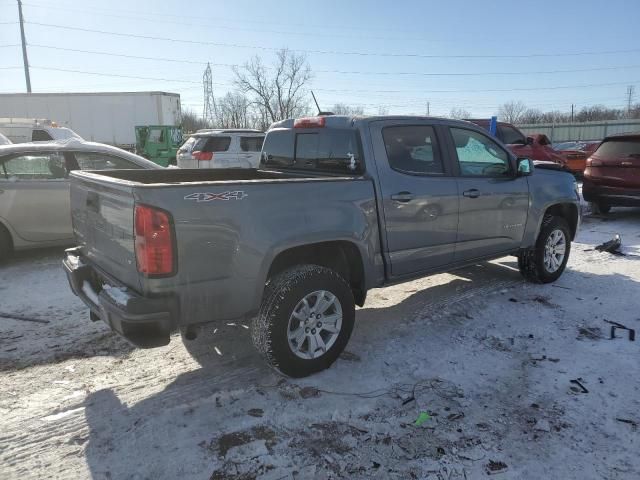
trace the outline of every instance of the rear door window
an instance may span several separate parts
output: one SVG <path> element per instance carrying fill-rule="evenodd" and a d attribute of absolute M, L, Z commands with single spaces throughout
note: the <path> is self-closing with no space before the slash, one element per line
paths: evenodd
<path fill-rule="evenodd" d="M 526 145 L 526 139 L 522 133 L 515 128 L 511 126 L 502 125 L 498 125 L 498 137 L 506 144 L 519 144 Z"/>
<path fill-rule="evenodd" d="M 413 174 L 444 174 L 444 169 L 442 159 L 439 153 L 434 127 L 423 125 L 403 125 L 383 128 L 382 133 L 388 160 L 392 169 L 402 172 Z"/>
<path fill-rule="evenodd" d="M 32 141 L 49 141 L 53 139 L 49 133 L 47 131 L 38 129 L 39 130 L 33 130 L 32 135 Z"/>
<path fill-rule="evenodd" d="M 204 137 L 198 140 L 198 142 L 193 146 L 193 151 L 212 152 L 224 152 L 228 151 L 231 143 L 231 136 L 215 136 L 213 137 Z"/>
<path fill-rule="evenodd" d="M 264 137 L 240 137 L 240 145 L 241 151 L 246 152 L 257 152 L 261 151 L 264 139 Z"/>

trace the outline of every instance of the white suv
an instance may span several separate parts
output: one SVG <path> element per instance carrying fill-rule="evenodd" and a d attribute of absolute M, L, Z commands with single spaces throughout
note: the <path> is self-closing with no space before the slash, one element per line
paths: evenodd
<path fill-rule="evenodd" d="M 259 130 L 241 129 L 225 129 L 223 130 L 201 130 L 192 135 L 180 148 L 177 153 L 177 166 L 181 168 L 258 168 L 260 161 L 260 154 L 265 134 Z"/>

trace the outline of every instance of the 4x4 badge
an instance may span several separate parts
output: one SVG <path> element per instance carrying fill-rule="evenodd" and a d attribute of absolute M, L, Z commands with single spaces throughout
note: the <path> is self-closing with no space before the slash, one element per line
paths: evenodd
<path fill-rule="evenodd" d="M 226 191 L 228 192 L 216 193 L 193 193 L 188 195 L 183 198 L 186 200 L 194 200 L 199 203 L 202 202 L 208 202 L 218 200 L 228 201 L 229 200 L 241 200 L 248 196 L 244 191 Z"/>

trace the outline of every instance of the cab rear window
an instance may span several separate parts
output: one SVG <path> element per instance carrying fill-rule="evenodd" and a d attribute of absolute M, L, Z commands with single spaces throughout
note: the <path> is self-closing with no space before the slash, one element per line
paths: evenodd
<path fill-rule="evenodd" d="M 322 129 L 300 132 L 296 130 L 283 129 L 269 132 L 266 137 L 262 152 L 262 160 L 263 166 L 272 168 L 322 172 L 326 173 L 361 174 L 364 170 L 359 138 L 357 131 L 348 129 Z"/>

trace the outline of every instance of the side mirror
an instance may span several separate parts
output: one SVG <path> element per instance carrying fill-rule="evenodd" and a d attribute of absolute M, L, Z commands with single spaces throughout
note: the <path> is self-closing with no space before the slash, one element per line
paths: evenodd
<path fill-rule="evenodd" d="M 527 136 L 526 139 L 526 145 L 531 145 L 535 142 L 534 141 L 533 137 Z"/>
<path fill-rule="evenodd" d="M 532 174 L 534 169 L 534 165 L 532 160 L 528 158 L 522 157 L 518 157 L 516 163 L 517 166 L 516 171 L 518 177 L 523 176 L 527 176 Z"/>

